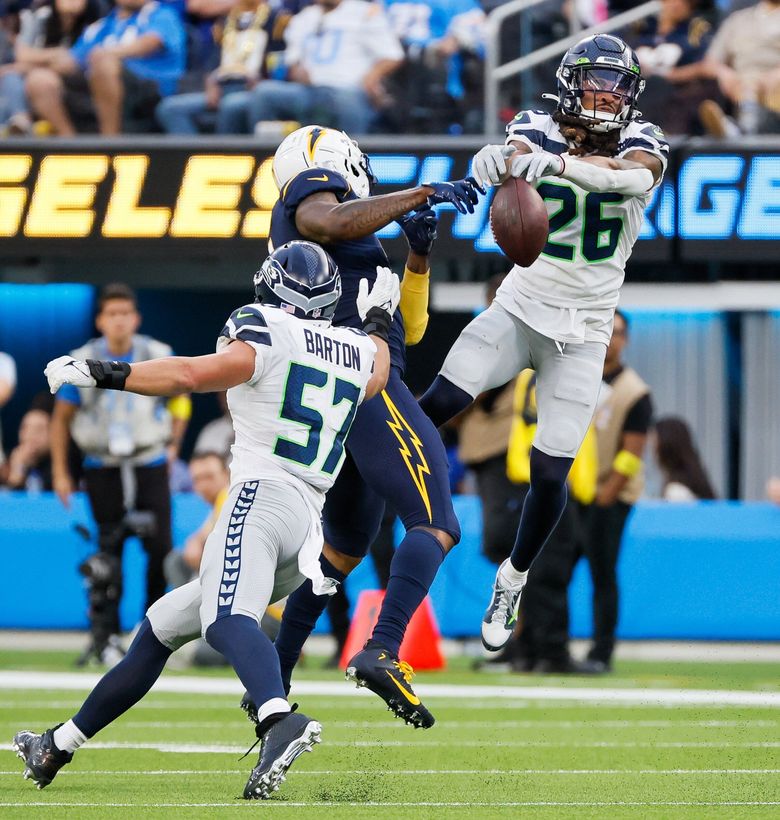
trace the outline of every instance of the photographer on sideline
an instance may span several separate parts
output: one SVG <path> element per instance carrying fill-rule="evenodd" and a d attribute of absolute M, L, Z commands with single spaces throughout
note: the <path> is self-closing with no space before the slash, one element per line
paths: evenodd
<path fill-rule="evenodd" d="M 138 534 L 148 558 L 145 609 L 164 594 L 166 586 L 162 563 L 172 547 L 171 520 L 171 499 L 168 480 L 168 461 L 176 458 L 192 410 L 188 396 L 167 400 L 116 391 L 89 391 L 66 385 L 57 393 L 51 429 L 53 489 L 67 508 L 74 487 L 66 459 L 71 435 L 84 454 L 84 478 L 93 516 L 97 524 L 100 554 L 96 556 L 98 570 L 91 573 L 89 560 L 81 570 L 90 580 L 90 615 L 93 638 L 92 651 L 101 659 L 108 643 L 117 643 L 109 637 L 119 633 L 119 601 L 121 597 L 121 555 L 126 537 Z M 124 284 L 109 284 L 100 293 L 95 324 L 101 335 L 71 353 L 76 357 L 138 362 L 172 355 L 170 346 L 137 332 L 141 322 L 134 292 Z M 106 566 L 113 577 L 103 577 Z"/>

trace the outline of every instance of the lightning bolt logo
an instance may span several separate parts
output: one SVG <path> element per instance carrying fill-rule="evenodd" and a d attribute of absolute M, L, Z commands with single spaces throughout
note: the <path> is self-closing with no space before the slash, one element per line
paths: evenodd
<path fill-rule="evenodd" d="M 430 475 L 431 472 L 424 454 L 422 442 L 417 434 L 404 418 L 387 393 L 384 389 L 381 394 L 391 417 L 386 422 L 399 442 L 399 452 L 424 503 L 430 521 L 432 524 L 432 514 L 425 476 Z M 414 448 L 414 453 L 409 445 L 409 440 Z"/>

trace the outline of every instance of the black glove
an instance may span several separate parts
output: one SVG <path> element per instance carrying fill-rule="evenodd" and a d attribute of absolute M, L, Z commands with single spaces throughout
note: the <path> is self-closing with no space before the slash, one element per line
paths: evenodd
<path fill-rule="evenodd" d="M 430 206 L 426 205 L 401 217 L 397 221 L 406 237 L 410 248 L 413 252 L 422 255 L 429 255 L 437 235 L 438 215 Z"/>
<path fill-rule="evenodd" d="M 462 180 L 453 181 L 424 183 L 426 187 L 433 188 L 435 192 L 429 196 L 427 201 L 429 206 L 446 203 L 450 203 L 461 213 L 473 213 L 478 200 L 478 193 L 485 194 L 485 190 L 479 186 L 473 177 L 468 177 Z"/>

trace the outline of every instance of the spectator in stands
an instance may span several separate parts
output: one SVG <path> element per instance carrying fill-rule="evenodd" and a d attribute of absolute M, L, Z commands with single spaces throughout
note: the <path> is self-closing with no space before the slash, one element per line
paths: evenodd
<path fill-rule="evenodd" d="M 14 360 L 9 354 L 0 351 L 0 410 L 10 400 L 14 393 L 16 386 L 16 368 Z M 0 468 L 5 462 L 5 456 L 2 443 L 2 427 L 0 427 Z"/>
<path fill-rule="evenodd" d="M 173 95 L 162 100 L 157 109 L 157 119 L 167 133 L 195 134 L 200 131 L 199 125 L 207 111 L 216 111 L 216 134 L 248 133 L 247 111 L 252 89 L 272 71 L 272 55 L 278 55 L 284 48 L 282 36 L 290 17 L 285 12 L 274 10 L 266 0 L 237 0 L 224 22 L 214 26 L 214 39 L 222 44 L 220 66 L 206 77 L 205 91 Z"/>
<path fill-rule="evenodd" d="M 641 495 L 644 486 L 642 458 L 652 417 L 652 404 L 649 387 L 634 370 L 624 364 L 623 353 L 628 342 L 629 324 L 626 315 L 618 310 L 615 314 L 612 337 L 605 357 L 602 388 L 594 420 L 597 438 L 599 470 L 596 497 L 590 514 L 584 549 L 593 582 L 593 644 L 587 656 L 594 672 L 610 671 L 618 616 L 618 592 L 616 568 L 624 527 L 633 505 Z"/>
<path fill-rule="evenodd" d="M 20 425 L 18 445 L 11 451 L 5 469 L 4 483 L 11 489 L 33 492 L 52 491 L 52 475 L 50 449 L 50 415 L 43 410 L 31 409 L 23 417 Z"/>
<path fill-rule="evenodd" d="M 96 391 L 65 386 L 58 392 L 52 421 L 51 442 L 54 490 L 67 507 L 74 488 L 67 460 L 71 434 L 84 454 L 84 478 L 93 516 L 97 524 L 100 551 L 118 565 L 126 537 L 138 531 L 148 557 L 145 610 L 166 592 L 163 563 L 172 546 L 171 521 L 171 498 L 168 481 L 168 461 L 176 458 L 186 429 L 191 407 L 189 397 L 177 397 L 166 404 L 162 399 L 114 391 Z M 137 333 L 141 321 L 134 292 L 123 283 L 105 286 L 100 295 L 95 323 L 101 335 L 72 353 L 82 359 L 109 359 L 132 362 L 171 356 L 169 345 Z M 108 636 L 119 632 L 118 603 L 116 598 L 112 611 L 105 614 Z M 100 657 L 106 646 L 97 645 L 94 652 Z M 116 583 L 121 590 L 121 568 Z"/>
<path fill-rule="evenodd" d="M 226 392 L 216 393 L 216 397 L 222 413 L 220 417 L 204 425 L 197 437 L 193 452 L 197 454 L 211 452 L 220 454 L 229 464 L 231 448 L 234 442 L 235 433 L 227 403 Z"/>
<path fill-rule="evenodd" d="M 683 419 L 675 417 L 665 417 L 655 422 L 653 429 L 655 456 L 663 477 L 662 496 L 664 500 L 675 502 L 689 502 L 701 499 L 712 499 L 716 497 L 706 471 L 702 464 L 689 427 Z"/>
<path fill-rule="evenodd" d="M 380 109 L 389 104 L 384 82 L 386 78 L 402 65 L 403 51 L 381 6 L 364 0 L 317 0 L 316 4 L 305 8 L 293 18 L 285 33 L 287 47 L 285 60 L 288 70 L 288 82 L 266 80 L 253 89 L 249 112 L 250 127 L 264 121 L 294 120 L 300 122 L 317 122 L 344 130 L 354 136 L 367 133 Z"/>
<path fill-rule="evenodd" d="M 717 92 L 717 85 L 702 76 L 702 61 L 712 40 L 711 26 L 707 19 L 697 14 L 698 0 L 663 0 L 658 16 L 649 18 L 638 25 L 636 35 L 632 38 L 647 84 L 642 97 L 643 115 L 671 134 L 693 134 L 701 129 L 696 110 L 700 103 Z"/>
<path fill-rule="evenodd" d="M 714 99 L 701 103 L 700 116 L 707 131 L 714 136 L 735 138 L 741 134 L 774 133 L 780 132 L 780 0 L 761 0 L 750 7 L 733 12 L 721 25 L 704 60 L 704 72 L 717 80 L 721 90 L 731 105 L 735 118 L 728 117 Z"/>
<path fill-rule="evenodd" d="M 194 492 L 208 504 L 211 509 L 200 528 L 189 536 L 185 542 L 183 549 L 172 551 L 166 556 L 164 566 L 166 581 L 173 587 L 181 586 L 194 578 L 198 573 L 205 543 L 219 514 L 229 489 L 230 475 L 223 456 L 216 452 L 204 452 L 191 457 L 189 468 Z"/>
<path fill-rule="evenodd" d="M 5 111 L 0 113 L 0 123 L 7 123 L 8 133 L 20 135 L 31 133 L 33 125 L 29 112 L 25 92 L 25 77 L 34 68 L 56 68 L 66 51 L 74 45 L 86 27 L 97 20 L 101 14 L 98 0 L 53 0 L 35 8 L 23 9 L 20 13 L 20 30 L 14 41 L 14 62 L 0 67 L 0 98 L 5 102 Z"/>
<path fill-rule="evenodd" d="M 428 0 L 424 2 L 413 0 L 384 0 L 392 27 L 404 47 L 407 59 L 404 69 L 396 78 L 400 86 L 399 97 L 404 100 L 404 109 L 399 115 L 398 130 L 409 131 L 408 118 L 420 119 L 426 131 L 448 123 L 434 123 L 437 117 L 462 119 L 468 104 L 467 93 L 475 84 L 482 90 L 481 61 L 484 51 L 486 15 L 477 0 Z M 478 75 L 477 83 L 469 82 L 472 74 Z M 475 62 L 478 70 L 468 72 Z"/>
<path fill-rule="evenodd" d="M 64 49 L 51 65 L 32 69 L 27 76 L 25 87 L 30 104 L 38 117 L 49 121 L 54 132 L 62 137 L 76 134 L 75 117 L 82 123 L 95 115 L 100 134 L 117 135 L 135 120 L 150 117 L 160 98 L 173 93 L 184 68 L 185 46 L 184 28 L 175 11 L 153 0 L 118 0 L 110 13 L 87 28 L 69 51 Z"/>

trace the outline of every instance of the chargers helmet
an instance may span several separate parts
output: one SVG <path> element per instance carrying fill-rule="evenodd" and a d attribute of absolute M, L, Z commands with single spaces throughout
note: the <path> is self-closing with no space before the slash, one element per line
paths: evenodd
<path fill-rule="evenodd" d="M 587 127 L 595 131 L 605 132 L 621 128 L 641 115 L 634 107 L 645 86 L 636 52 L 621 39 L 612 35 L 598 34 L 582 40 L 570 48 L 564 55 L 556 73 L 558 93 L 558 109 L 565 114 L 576 117 Z M 614 113 L 584 107 L 583 99 L 587 92 L 605 91 L 622 97 L 622 107 Z"/>
<path fill-rule="evenodd" d="M 345 132 L 315 125 L 309 125 L 298 129 L 287 136 L 281 143 L 275 153 L 272 166 L 274 178 L 279 190 L 288 182 L 304 170 L 315 167 L 328 169 L 338 173 L 345 177 L 355 193 L 361 198 L 368 197 L 372 185 L 376 183 L 376 179 L 371 170 L 368 157 L 362 153 L 356 141 L 352 140 Z"/>
<path fill-rule="evenodd" d="M 268 305 L 279 307 L 296 316 L 303 319 L 331 320 L 341 295 L 341 283 L 339 271 L 333 259 L 316 243 L 296 240 L 283 245 L 270 254 L 254 277 L 256 301 Z"/>

